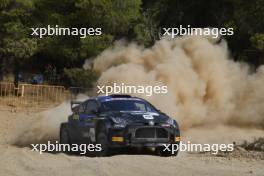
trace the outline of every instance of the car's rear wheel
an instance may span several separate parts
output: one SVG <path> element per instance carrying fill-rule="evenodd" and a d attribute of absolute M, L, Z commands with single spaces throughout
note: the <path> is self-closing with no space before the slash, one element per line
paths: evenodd
<path fill-rule="evenodd" d="M 98 144 L 101 144 L 101 152 L 100 150 L 97 154 L 97 156 L 101 157 L 106 156 L 108 156 L 110 151 L 109 148 L 109 144 L 107 136 L 104 132 L 100 132 L 97 136 L 97 140 L 96 140 Z"/>
<path fill-rule="evenodd" d="M 68 128 L 67 124 L 62 124 L 60 128 L 60 143 L 63 144 L 70 144 L 70 139 L 69 135 Z"/>

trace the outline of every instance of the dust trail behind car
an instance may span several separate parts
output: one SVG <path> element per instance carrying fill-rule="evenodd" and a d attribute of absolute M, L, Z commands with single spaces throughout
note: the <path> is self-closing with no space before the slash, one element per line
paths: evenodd
<path fill-rule="evenodd" d="M 0 144 L 10 144 L 23 147 L 28 146 L 33 143 L 46 143 L 49 139 L 49 141 L 53 141 L 58 140 L 59 136 L 59 128 L 61 123 L 67 121 L 67 117 L 71 112 L 70 101 L 66 101 L 58 106 L 42 112 L 38 113 L 27 113 L 21 112 L 17 113 L 1 112 L 0 117 L 5 121 L 1 125 L 0 129 L 0 133 L 2 137 L 0 139 Z M 77 95 L 77 100 L 85 100 L 88 96 L 81 94 Z"/>
<path fill-rule="evenodd" d="M 224 40 L 215 39 L 198 36 L 187 36 L 174 39 L 163 39 L 159 41 L 151 48 L 145 48 L 132 43 L 117 42 L 114 47 L 106 50 L 96 57 L 92 66 L 90 59 L 84 66 L 84 68 L 91 68 L 91 66 L 101 75 L 98 81 L 98 85 L 112 85 L 114 82 L 119 84 L 124 83 L 127 85 L 167 85 L 169 90 L 168 94 L 164 95 L 157 94 L 150 97 L 144 97 L 166 113 L 174 117 L 179 121 L 182 128 L 187 129 L 192 127 L 216 124 L 241 126 L 257 128 L 264 128 L 264 66 L 259 67 L 256 71 L 252 71 L 248 64 L 236 62 L 231 59 L 227 44 Z"/>

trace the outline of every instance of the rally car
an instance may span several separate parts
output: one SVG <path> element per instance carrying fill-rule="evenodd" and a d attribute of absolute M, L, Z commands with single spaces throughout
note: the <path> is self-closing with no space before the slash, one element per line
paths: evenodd
<path fill-rule="evenodd" d="M 144 99 L 130 96 L 131 95 L 112 95 L 108 96 L 99 96 L 91 98 L 83 102 L 71 102 L 72 113 L 68 118 L 67 122 L 60 125 L 60 142 L 65 144 L 88 143 L 101 144 L 102 150 L 96 154 L 99 156 L 107 156 L 110 152 L 116 148 L 125 147 L 138 147 L 136 148 L 149 147 L 154 148 L 161 156 L 168 156 L 177 155 L 178 151 L 173 153 L 168 150 L 164 150 L 164 144 L 179 144 L 180 138 L 180 133 L 178 125 L 176 121 L 160 111 Z"/>

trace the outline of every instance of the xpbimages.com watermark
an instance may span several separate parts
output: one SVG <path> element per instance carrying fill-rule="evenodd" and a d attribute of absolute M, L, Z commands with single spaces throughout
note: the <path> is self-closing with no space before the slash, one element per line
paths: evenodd
<path fill-rule="evenodd" d="M 221 36 L 229 36 L 234 35 L 234 28 L 217 28 L 215 27 L 211 28 L 207 27 L 203 28 L 191 27 L 191 25 L 188 25 L 186 26 L 181 25 L 177 27 L 165 27 L 160 29 L 159 34 L 160 38 L 166 36 L 173 38 L 186 35 L 193 36 L 193 35 L 198 36 L 212 36 L 212 38 L 217 38 Z"/>
<path fill-rule="evenodd" d="M 30 28 L 32 31 L 30 35 L 33 36 L 38 36 L 36 37 L 42 38 L 45 36 L 78 36 L 81 38 L 86 38 L 88 34 L 88 36 L 98 36 L 102 35 L 102 28 L 94 28 L 92 27 L 88 28 L 82 27 L 84 28 L 68 27 L 61 27 L 58 25 L 53 26 L 49 25 L 46 26 L 48 27 L 44 27 Z"/>
<path fill-rule="evenodd" d="M 184 152 L 209 152 L 216 155 L 219 151 L 222 152 L 232 152 L 234 149 L 234 144 L 206 144 L 192 143 L 189 141 L 187 141 L 187 143 L 181 141 L 179 144 L 163 144 L 164 149 L 162 150 L 168 152 L 169 152 L 173 154 L 177 152 L 177 151 Z"/>
<path fill-rule="evenodd" d="M 54 143 L 53 143 L 50 141 L 48 141 L 47 144 L 31 144 L 32 149 L 30 150 L 32 151 L 36 151 L 40 153 L 41 154 L 44 152 L 78 152 L 83 155 L 84 155 L 91 152 L 100 152 L 102 149 L 101 144 L 62 144 L 57 141 Z"/>
<path fill-rule="evenodd" d="M 126 85 L 123 83 L 119 84 L 115 83 L 112 84 L 114 85 L 101 85 L 103 86 L 98 85 L 97 88 L 97 94 L 109 95 L 112 94 L 142 94 L 147 96 L 151 96 L 154 94 L 164 94 L 168 93 L 168 87 L 164 85 L 165 86 L 153 85 L 149 85 L 145 86 L 141 85 Z"/>
<path fill-rule="evenodd" d="M 31 151 L 40 152 L 38 153 L 43 154 L 45 152 L 78 152 L 82 155 L 93 152 L 98 152 L 102 151 L 103 148 L 102 148 L 101 144 L 60 144 L 57 140 L 54 144 L 50 141 L 48 141 L 47 144 L 31 144 Z M 204 144 L 192 143 L 189 141 L 186 143 L 181 141 L 179 144 L 163 144 L 164 149 L 162 150 L 165 152 L 170 152 L 173 154 L 177 152 L 177 151 L 182 152 L 209 152 L 216 155 L 219 151 L 222 152 L 232 152 L 234 149 L 234 144 Z"/>

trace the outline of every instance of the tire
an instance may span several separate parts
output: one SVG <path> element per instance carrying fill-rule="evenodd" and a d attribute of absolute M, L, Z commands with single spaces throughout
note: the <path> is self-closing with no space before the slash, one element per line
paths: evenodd
<path fill-rule="evenodd" d="M 96 140 L 98 144 L 101 144 L 101 151 L 98 152 L 97 155 L 99 157 L 109 156 L 110 151 L 109 148 L 109 144 L 107 136 L 104 132 L 100 132 L 97 136 Z"/>
<path fill-rule="evenodd" d="M 71 144 L 68 130 L 68 125 L 66 124 L 62 124 L 60 128 L 60 144 Z"/>
<path fill-rule="evenodd" d="M 170 147 L 171 150 L 169 151 L 165 150 L 167 151 L 164 151 L 165 147 L 158 147 L 157 146 L 156 151 L 158 155 L 164 157 L 177 156 L 179 151 L 179 150 L 174 151 L 174 153 L 172 153 L 172 149 L 172 147 Z M 180 145 L 178 143 L 175 144 Z"/>

